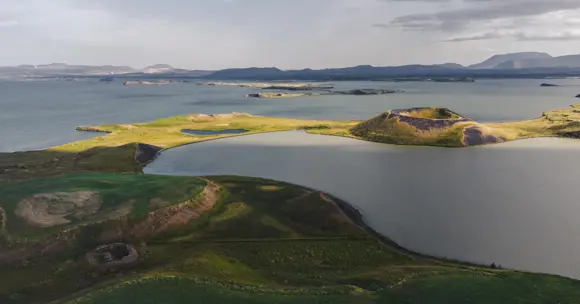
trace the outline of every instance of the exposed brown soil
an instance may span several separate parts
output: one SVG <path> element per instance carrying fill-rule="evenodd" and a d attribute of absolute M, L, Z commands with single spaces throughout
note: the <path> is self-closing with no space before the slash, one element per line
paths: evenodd
<path fill-rule="evenodd" d="M 70 220 L 66 218 L 71 216 L 79 219 L 83 219 L 95 214 L 99 209 L 102 203 L 98 192 L 94 191 L 79 191 L 75 192 L 61 192 L 37 194 L 26 198 L 19 202 L 14 213 L 24 219 L 31 225 L 41 227 L 48 227 L 70 223 Z"/>
<path fill-rule="evenodd" d="M 132 227 L 130 234 L 139 237 L 145 237 L 159 234 L 170 229 L 188 224 L 192 221 L 197 219 L 205 212 L 213 208 L 220 196 L 221 187 L 218 185 L 208 180 L 204 180 L 208 183 L 200 195 L 200 199 L 196 201 L 188 201 L 181 204 L 155 211 L 148 214 L 146 218 L 136 225 Z"/>

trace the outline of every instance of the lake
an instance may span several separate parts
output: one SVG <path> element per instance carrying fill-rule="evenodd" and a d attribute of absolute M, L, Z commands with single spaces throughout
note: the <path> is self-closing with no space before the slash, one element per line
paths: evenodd
<path fill-rule="evenodd" d="M 286 99 L 262 99 L 244 98 L 246 94 L 261 90 L 251 88 L 198 86 L 193 83 L 158 86 L 122 86 L 122 81 L 104 83 L 96 81 L 0 81 L 0 152 L 41 149 L 95 136 L 95 134 L 74 131 L 77 126 L 116 123 L 133 123 L 150 121 L 157 118 L 192 113 L 203 113 L 210 114 L 240 112 L 261 115 L 313 119 L 365 119 L 390 109 L 417 106 L 437 106 L 448 107 L 457 112 L 480 121 L 498 121 L 527 119 L 536 117 L 546 110 L 567 106 L 572 103 L 580 101 L 573 97 L 580 93 L 580 79 L 561 79 L 557 80 L 481 80 L 474 83 L 350 82 L 334 82 L 337 90 L 366 88 L 403 89 L 406 93 L 375 96 L 329 96 Z M 576 86 L 556 87 L 540 87 L 541 82 L 548 82 Z"/>
<path fill-rule="evenodd" d="M 272 178 L 326 191 L 356 206 L 375 229 L 410 249 L 429 254 L 489 264 L 493 262 L 507 267 L 565 275 L 580 278 L 580 191 L 576 191 L 578 182 L 580 141 L 557 139 L 526 140 L 491 146 L 459 149 L 390 146 L 344 138 L 308 135 L 299 131 L 246 136 L 185 146 L 167 151 L 145 169 L 149 173 L 188 175 L 234 174 Z M 429 83 L 335 82 L 337 91 L 358 88 L 402 89 L 405 93 L 376 96 L 329 96 L 286 99 L 261 99 L 243 98 L 247 94 L 260 90 L 251 88 L 198 86 L 194 84 L 174 84 L 162 86 L 122 86 L 122 82 L 102 83 L 95 81 L 0 81 L 0 152 L 40 149 L 95 136 L 95 133 L 75 132 L 75 126 L 145 122 L 158 118 L 193 113 L 209 114 L 239 112 L 261 115 L 313 119 L 366 119 L 389 109 L 422 106 L 448 107 L 461 114 L 483 122 L 529 119 L 539 116 L 543 111 L 567 106 L 580 100 L 573 97 L 580 92 L 580 79 L 561 79 L 548 81 L 569 86 L 548 88 L 539 86 L 544 80 L 481 80 L 474 83 Z"/>
<path fill-rule="evenodd" d="M 303 185 L 330 193 L 358 208 L 368 222 L 374 229 L 409 249 L 433 255 L 486 264 L 497 263 L 505 267 L 570 276 L 580 278 L 580 194 L 578 187 L 580 140 L 548 138 L 525 140 L 489 146 L 465 148 L 406 147 L 367 142 L 346 138 L 307 134 L 299 131 L 244 136 L 194 144 L 167 150 L 145 169 L 145 173 L 177 175 L 238 175 L 268 178 Z"/>

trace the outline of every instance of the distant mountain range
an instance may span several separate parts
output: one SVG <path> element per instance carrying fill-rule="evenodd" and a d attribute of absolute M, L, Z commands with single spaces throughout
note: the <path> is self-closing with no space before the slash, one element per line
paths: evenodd
<path fill-rule="evenodd" d="M 365 65 L 343 68 L 288 70 L 283 70 L 273 67 L 261 68 L 257 67 L 234 69 L 227 69 L 216 71 L 180 69 L 166 64 L 157 64 L 140 69 L 136 69 L 126 66 L 108 66 L 69 65 L 62 63 L 56 63 L 44 65 L 22 65 L 14 67 L 0 67 L 0 78 L 13 77 L 92 77 L 103 76 L 123 78 L 199 78 L 233 80 L 288 80 L 292 79 L 301 80 L 383 80 L 396 77 L 510 77 L 514 78 L 529 77 L 568 76 L 580 76 L 580 55 L 573 55 L 554 57 L 546 53 L 529 52 L 495 55 L 480 63 L 468 66 L 452 63 L 429 65 L 412 65 L 381 67 Z"/>
<path fill-rule="evenodd" d="M 573 55 L 554 57 L 546 53 L 528 52 L 522 53 L 515 53 L 499 55 L 495 55 L 481 63 L 469 66 L 472 69 L 519 69 L 542 68 L 580 68 L 580 55 Z"/>
<path fill-rule="evenodd" d="M 63 63 L 53 63 L 44 65 L 21 65 L 13 67 L 0 67 L 0 77 L 44 77 L 67 76 L 127 76 L 134 75 L 136 76 L 145 74 L 149 75 L 158 74 L 185 74 L 191 77 L 200 77 L 216 71 L 191 70 L 183 69 L 178 69 L 166 64 L 158 64 L 146 67 L 142 69 L 138 70 L 128 66 L 113 66 L 109 65 L 101 66 L 79 65 L 70 65 Z"/>

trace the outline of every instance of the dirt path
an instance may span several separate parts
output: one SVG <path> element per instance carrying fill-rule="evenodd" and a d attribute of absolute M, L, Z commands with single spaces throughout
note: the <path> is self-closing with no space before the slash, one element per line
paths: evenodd
<path fill-rule="evenodd" d="M 131 229 L 131 234 L 140 237 L 144 237 L 158 234 L 173 228 L 185 225 L 192 221 L 197 219 L 205 212 L 212 209 L 220 198 L 221 186 L 207 179 L 202 178 L 207 184 L 200 195 L 200 199 L 187 201 L 181 204 L 159 210 L 149 213 L 145 219 Z"/>

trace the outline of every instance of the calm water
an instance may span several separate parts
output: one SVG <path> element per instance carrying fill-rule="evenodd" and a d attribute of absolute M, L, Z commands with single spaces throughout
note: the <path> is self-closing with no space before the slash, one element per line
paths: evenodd
<path fill-rule="evenodd" d="M 537 117 L 544 110 L 566 106 L 577 101 L 572 97 L 580 93 L 580 87 L 541 88 L 539 84 L 547 80 L 482 80 L 475 83 L 398 83 L 376 82 L 335 82 L 337 89 L 372 88 L 403 89 L 406 93 L 381 96 L 335 96 L 289 99 L 250 99 L 243 96 L 256 90 L 250 88 L 198 86 L 194 84 L 180 84 L 161 86 L 123 86 L 118 82 L 108 84 L 95 81 L 72 82 L 58 81 L 14 82 L 0 82 L 0 152 L 39 149 L 91 137 L 95 135 L 74 131 L 76 126 L 115 123 L 129 123 L 150 121 L 156 118 L 191 113 L 229 113 L 233 111 L 262 115 L 317 119 L 365 119 L 391 108 L 418 106 L 444 106 L 481 121 L 516 120 Z M 567 80 L 550 80 L 551 83 L 580 85 L 580 79 Z"/>
<path fill-rule="evenodd" d="M 580 278 L 580 195 L 578 184 L 580 141 L 561 139 L 534 139 L 483 147 L 456 149 L 394 146 L 367 142 L 344 138 L 315 135 L 294 131 L 245 136 L 189 145 L 167 151 L 145 169 L 147 173 L 177 175 L 222 175 L 226 174 L 262 177 L 303 185 L 331 193 L 359 208 L 369 224 L 378 231 L 410 249 L 438 256 L 489 264 L 494 262 L 505 267 L 564 275 Z"/>
<path fill-rule="evenodd" d="M 580 277 L 580 193 L 577 189 L 577 174 L 580 170 L 580 141 L 547 139 L 523 141 L 479 148 L 449 149 L 389 146 L 342 138 L 307 135 L 298 131 L 247 136 L 186 146 L 168 151 L 146 169 L 151 173 L 198 175 L 233 174 L 267 177 L 300 184 L 329 192 L 360 208 L 369 223 L 378 230 L 408 248 L 422 252 L 477 262 L 501 264 L 508 267 Z M 320 119 L 365 119 L 389 109 L 417 106 L 444 106 L 480 121 L 502 121 L 534 118 L 546 110 L 563 107 L 580 100 L 574 98 L 580 91 L 580 80 L 550 80 L 549 82 L 576 86 L 549 88 L 538 87 L 544 80 L 484 80 L 473 83 L 412 83 L 348 82 L 336 83 L 337 89 L 372 88 L 403 89 L 405 93 L 380 96 L 335 96 L 291 99 L 250 99 L 243 96 L 257 90 L 249 88 L 197 86 L 193 84 L 123 87 L 121 83 L 77 82 L 0 82 L 0 152 L 40 149 L 96 135 L 73 131 L 76 126 L 150 121 L 157 118 L 190 113 L 213 113 L 245 112 L 256 115 Z"/>

